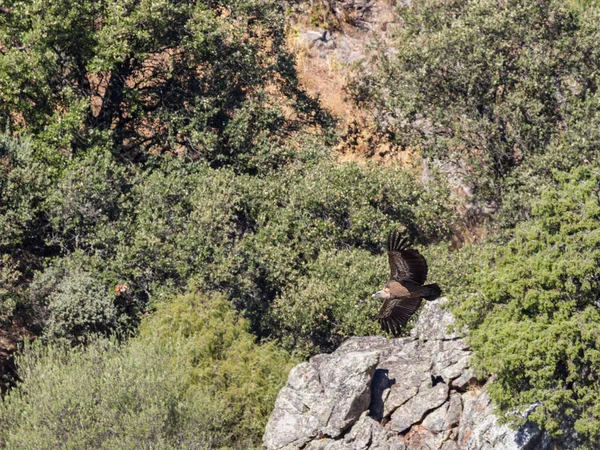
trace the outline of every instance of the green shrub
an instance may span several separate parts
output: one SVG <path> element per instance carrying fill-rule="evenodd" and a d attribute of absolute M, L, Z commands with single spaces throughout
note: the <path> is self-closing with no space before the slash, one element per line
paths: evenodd
<path fill-rule="evenodd" d="M 425 156 L 447 165 L 449 171 L 458 172 L 473 186 L 476 199 L 495 202 L 499 205 L 509 196 L 502 219 L 508 227 L 528 216 L 530 199 L 547 188 L 552 179 L 551 168 L 566 170 L 599 158 L 598 129 L 594 125 L 599 112 L 597 73 L 600 67 L 599 48 L 600 30 L 597 26 L 600 8 L 593 3 L 575 13 L 566 2 L 555 0 L 510 0 L 505 2 L 460 0 L 452 1 L 418 0 L 397 9 L 401 26 L 394 40 L 394 52 L 381 45 L 372 63 L 378 70 L 357 79 L 353 89 L 355 100 L 374 106 L 381 126 L 398 144 L 421 150 Z"/>
<path fill-rule="evenodd" d="M 151 159 L 144 168 L 127 166 L 109 152 L 96 150 L 72 159 L 45 188 L 45 198 L 30 201 L 35 210 L 34 216 L 44 218 L 43 227 L 31 231 L 36 224 L 24 218 L 21 226 L 25 233 L 36 233 L 33 264 L 19 267 L 17 258 L 32 241 L 17 241 L 8 249 L 2 276 L 7 283 L 6 318 L 16 307 L 28 313 L 29 326 L 49 338 L 62 336 L 74 341 L 85 340 L 87 334 L 132 329 L 146 308 L 185 289 L 192 278 L 204 291 L 222 291 L 251 322 L 253 331 L 262 337 L 280 335 L 281 316 L 275 317 L 271 308 L 274 300 L 284 292 L 299 290 L 296 284 L 310 276 L 308 268 L 321 254 L 356 248 L 379 253 L 388 229 L 401 228 L 422 243 L 435 242 L 449 234 L 454 220 L 449 193 L 444 185 L 424 186 L 406 170 L 336 162 L 325 147 L 307 140 L 298 142 L 295 164 L 272 172 L 266 177 L 238 173 L 232 168 L 215 169 L 205 162 L 166 157 Z M 85 287 L 77 290 L 74 284 L 63 280 L 80 278 Z M 22 170 L 38 170 L 34 157 Z M 115 296 L 113 292 L 119 284 L 126 289 Z M 11 202 L 19 197 L 7 191 Z M 68 305 L 68 311 L 57 312 Z"/>
<path fill-rule="evenodd" d="M 25 241 L 38 239 L 32 226 L 37 220 L 37 207 L 42 200 L 44 192 L 49 180 L 44 177 L 43 164 L 35 160 L 31 144 L 26 140 L 20 140 L 0 133 L 0 199 L 0 249 L 6 252 L 21 247 Z"/>
<path fill-rule="evenodd" d="M 387 259 L 383 254 L 375 256 L 364 250 L 355 249 L 350 251 L 323 251 L 316 260 L 308 265 L 305 276 L 295 284 L 284 290 L 283 294 L 277 298 L 273 306 L 278 323 L 277 332 L 283 345 L 305 355 L 332 351 L 347 338 L 354 336 L 381 334 L 380 326 L 375 318 L 381 304 L 379 301 L 371 299 L 371 295 L 379 289 L 387 279 L 389 270 Z"/>
<path fill-rule="evenodd" d="M 62 254 L 67 254 L 81 248 L 88 253 L 97 255 L 107 259 L 114 256 L 114 247 L 119 235 L 125 232 L 123 225 L 134 212 L 129 209 L 130 203 L 128 194 L 136 174 L 135 170 L 121 163 L 108 151 L 97 150 L 71 161 L 63 170 L 60 177 L 52 187 L 44 201 L 43 208 L 52 230 L 46 238 L 48 245 L 59 247 Z"/>
<path fill-rule="evenodd" d="M 257 345 L 247 330 L 247 325 L 222 298 L 208 298 L 190 294 L 160 305 L 156 313 L 144 320 L 140 336 L 122 344 L 109 340 L 92 340 L 87 347 L 73 348 L 36 343 L 18 358 L 18 369 L 22 382 L 0 402 L 0 443 L 7 449 L 26 449 L 103 448 L 108 449 L 141 448 L 171 449 L 190 448 L 204 449 L 219 448 L 245 449 L 259 446 L 263 430 L 277 394 L 285 381 L 291 362 L 289 356 L 272 344 Z"/>
<path fill-rule="evenodd" d="M 35 159 L 33 147 L 28 140 L 12 138 L 4 134 L 0 134 L 0 324 L 8 326 L 18 312 L 20 301 L 19 290 L 32 275 L 35 269 L 40 267 L 39 257 L 51 252 L 45 242 L 45 235 L 48 231 L 47 221 L 43 214 L 42 204 L 53 178 L 52 171 L 46 169 L 43 164 Z"/>
<path fill-rule="evenodd" d="M 165 353 L 154 347 L 121 348 L 118 344 L 108 341 L 97 341 L 85 348 L 70 349 L 66 347 L 36 345 L 18 359 L 19 372 L 23 382 L 6 396 L 1 405 L 2 427 L 1 440 L 5 448 L 34 449 L 83 448 L 133 448 L 144 442 L 164 449 L 165 437 L 175 425 L 178 402 L 170 374 L 164 370 L 168 363 Z"/>
<path fill-rule="evenodd" d="M 278 392 L 285 383 L 289 371 L 294 364 L 290 356 L 273 342 L 257 345 L 255 336 L 249 333 L 248 322 L 240 317 L 224 298 L 217 296 L 208 297 L 195 294 L 189 294 L 159 305 L 156 312 L 142 324 L 140 334 L 142 340 L 154 338 L 166 343 L 171 351 L 171 363 L 185 368 L 182 381 L 186 389 L 191 392 L 199 390 L 218 398 L 224 405 L 220 423 L 223 445 L 244 448 L 258 446 Z"/>
<path fill-rule="evenodd" d="M 19 277 L 19 273 L 10 255 L 2 255 L 0 258 L 0 327 L 8 326 L 12 321 L 17 303 L 17 295 L 15 295 L 14 288 L 18 281 Z"/>
<path fill-rule="evenodd" d="M 596 449 L 600 442 L 599 381 L 597 368 L 600 363 L 600 313 L 598 309 L 600 258 L 600 179 L 598 168 L 576 169 L 570 173 L 555 171 L 557 187 L 544 193 L 541 199 L 534 203 L 531 220 L 519 224 L 508 242 L 488 246 L 483 253 L 484 264 L 474 275 L 472 295 L 466 295 L 453 307 L 460 322 L 470 327 L 469 339 L 475 352 L 475 362 L 480 371 L 495 375 L 489 391 L 502 412 L 515 421 L 523 420 L 519 413 L 533 404 L 537 405 L 530 417 L 550 432 L 570 439 L 574 429 L 583 446 Z"/>
<path fill-rule="evenodd" d="M 378 253 L 388 229 L 403 228 L 421 244 L 437 241 L 449 235 L 454 217 L 445 184 L 425 186 L 403 169 L 336 162 L 329 146 L 330 124 L 316 102 L 299 89 L 293 59 L 285 48 L 282 6 L 274 1 L 235 0 L 203 1 L 138 3 L 127 0 L 32 2 L 8 0 L 0 17 L 0 40 L 8 45 L 0 55 L 0 127 L 29 136 L 31 147 L 3 137 L 0 179 L 3 198 L 0 204 L 0 247 L 7 256 L 1 260 L 0 287 L 5 293 L 0 312 L 6 322 L 17 309 L 27 315 L 25 324 L 48 339 L 65 338 L 73 342 L 85 341 L 89 335 L 132 331 L 145 311 L 187 288 L 191 279 L 205 292 L 222 292 L 250 322 L 252 331 L 261 338 L 282 336 L 281 327 L 295 328 L 290 315 L 275 315 L 272 306 L 278 297 L 302 291 L 312 282 L 309 268 L 321 257 L 352 249 Z M 314 348 L 329 348 L 335 340 L 318 344 L 312 337 Z M 354 331 L 350 324 L 343 335 Z"/>
<path fill-rule="evenodd" d="M 394 228 L 404 229 L 416 240 L 426 243 L 440 239 L 448 234 L 454 218 L 448 192 L 444 186 L 425 187 L 403 169 L 354 164 L 339 164 L 328 160 L 312 166 L 303 166 L 284 173 L 280 179 L 271 179 L 263 186 L 254 221 L 254 233 L 248 235 L 241 245 L 245 272 L 243 277 L 253 282 L 252 290 L 231 296 L 240 299 L 240 306 L 250 313 L 249 318 L 265 331 L 287 324 L 273 325 L 266 322 L 272 319 L 269 307 L 273 299 L 284 292 L 298 291 L 296 284 L 309 282 L 310 266 L 322 256 L 353 249 L 364 249 L 363 255 L 381 250 L 387 232 Z M 339 300 L 329 299 L 334 303 Z"/>
<path fill-rule="evenodd" d="M 166 152 L 191 155 L 211 161 L 214 166 L 230 165 L 241 171 L 255 172 L 277 164 L 286 157 L 282 142 L 302 124 L 319 124 L 328 120 L 316 102 L 299 89 L 292 57 L 285 48 L 283 10 L 279 2 L 247 0 L 188 1 L 180 2 L 161 0 L 150 3 L 127 0 L 62 0 L 53 2 L 6 0 L 0 22 L 0 39 L 7 47 L 0 55 L 0 128 L 27 132 L 33 137 L 42 153 L 51 161 L 106 145 L 127 159 L 139 161 L 151 154 Z M 283 110 L 293 112 L 294 120 L 288 119 Z"/>
<path fill-rule="evenodd" d="M 89 273 L 77 267 L 53 267 L 48 269 L 35 278 L 29 289 L 30 301 L 28 305 L 33 312 L 33 317 L 38 323 L 31 321 L 30 326 L 37 325 L 43 332 L 46 337 L 52 339 L 63 338 L 72 342 L 83 341 L 95 334 L 101 333 L 105 334 L 116 329 L 118 318 L 118 314 L 115 305 L 115 293 L 108 290 L 102 281 L 95 278 Z"/>

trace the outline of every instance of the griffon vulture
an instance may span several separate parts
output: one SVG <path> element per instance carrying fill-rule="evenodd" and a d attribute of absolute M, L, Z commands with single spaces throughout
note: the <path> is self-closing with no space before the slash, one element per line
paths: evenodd
<path fill-rule="evenodd" d="M 372 295 L 373 298 L 382 298 L 384 301 L 379 311 L 377 318 L 383 330 L 390 332 L 395 336 L 399 335 L 402 329 L 421 304 L 422 299 L 434 300 L 440 296 L 441 290 L 437 284 L 424 285 L 427 277 L 428 267 L 425 259 L 417 250 L 409 248 L 408 238 L 401 239 L 401 235 L 394 231 L 389 233 L 387 242 L 388 258 L 391 271 L 390 278 L 383 289 Z"/>

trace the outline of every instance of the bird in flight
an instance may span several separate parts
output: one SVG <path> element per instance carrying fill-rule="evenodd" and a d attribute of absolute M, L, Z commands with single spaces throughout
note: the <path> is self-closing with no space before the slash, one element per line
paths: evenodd
<path fill-rule="evenodd" d="M 402 328 L 406 325 L 409 319 L 421 305 L 422 299 L 434 300 L 440 296 L 441 290 L 437 284 L 424 285 L 427 277 L 428 267 L 425 258 L 415 249 L 409 248 L 408 238 L 402 238 L 400 234 L 395 230 L 389 233 L 387 241 L 388 258 L 391 271 L 390 278 L 382 290 L 375 293 L 371 297 L 385 299 L 379 311 L 377 318 L 383 330 L 390 332 L 395 336 L 399 336 Z"/>

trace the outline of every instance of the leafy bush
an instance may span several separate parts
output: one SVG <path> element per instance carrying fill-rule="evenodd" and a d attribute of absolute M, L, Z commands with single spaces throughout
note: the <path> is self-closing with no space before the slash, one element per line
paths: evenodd
<path fill-rule="evenodd" d="M 41 267 L 39 257 L 51 253 L 45 243 L 45 235 L 48 231 L 47 222 L 42 213 L 43 199 L 52 182 L 52 173 L 47 173 L 43 164 L 35 159 L 32 144 L 25 139 L 17 139 L 0 133 L 0 324 L 9 326 L 19 307 L 19 292 L 25 281 L 31 277 L 34 270 Z"/>
<path fill-rule="evenodd" d="M 25 134 L 32 144 L 2 137 L 0 247 L 4 253 L 0 275 L 4 296 L 0 313 L 6 323 L 18 312 L 29 327 L 49 339 L 66 338 L 73 342 L 85 341 L 90 334 L 132 331 L 146 309 L 186 289 L 191 279 L 205 292 L 221 291 L 250 322 L 252 331 L 261 338 L 282 336 L 281 328 L 294 328 L 290 314 L 275 314 L 271 307 L 279 297 L 305 290 L 317 259 L 351 249 L 378 253 L 388 229 L 401 227 L 422 244 L 447 237 L 454 218 L 445 184 L 424 186 L 410 173 L 401 169 L 335 162 L 329 146 L 330 122 L 317 103 L 299 89 L 292 57 L 285 48 L 282 4 L 252 0 L 184 1 L 133 2 L 129 0 L 35 2 L 9 0 L 0 14 L 0 39 L 7 47 L 0 55 L 0 126 L 12 133 Z M 309 338 L 311 349 L 329 348 L 337 338 L 320 344 Z M 348 325 L 339 337 L 355 331 Z"/>
<path fill-rule="evenodd" d="M 21 383 L 4 398 L 0 405 L 0 440 L 4 448 L 18 449 L 106 448 L 113 449 L 148 447 L 160 449 L 194 448 L 205 449 L 224 447 L 242 449 L 257 447 L 277 393 L 285 381 L 291 361 L 288 355 L 271 344 L 257 345 L 247 330 L 247 323 L 239 318 L 224 299 L 190 294 L 165 303 L 143 323 L 140 336 L 122 344 L 107 340 L 94 340 L 86 347 L 71 349 L 54 345 L 30 347 L 18 360 Z"/>
<path fill-rule="evenodd" d="M 458 172 L 472 184 L 477 199 L 501 203 L 509 196 L 502 220 L 510 227 L 529 213 L 529 199 L 546 189 L 551 181 L 551 168 L 567 170 L 598 158 L 598 131 L 595 120 L 600 110 L 598 106 L 599 28 L 600 7 L 592 3 L 574 13 L 567 2 L 551 0 L 470 1 L 419 0 L 397 9 L 402 24 L 394 41 L 394 51 L 389 51 L 382 45 L 371 64 L 378 68 L 374 74 L 367 70 L 356 82 L 353 89 L 355 100 L 375 106 L 381 128 L 400 144 L 422 150 L 425 156 L 439 160 L 453 172 Z"/>
<path fill-rule="evenodd" d="M 10 255 L 3 255 L 0 259 L 0 326 L 6 326 L 11 322 L 17 303 L 16 295 L 13 290 L 16 283 L 19 277 L 19 273 L 14 264 Z"/>
<path fill-rule="evenodd" d="M 4 252 L 19 249 L 29 240 L 39 241 L 34 225 L 38 225 L 37 207 L 43 198 L 43 194 L 48 185 L 50 180 L 44 177 L 43 171 L 44 165 L 35 160 L 31 143 L 24 139 L 22 140 L 12 138 L 4 134 L 0 134 L 0 199 L 0 249 Z"/>
<path fill-rule="evenodd" d="M 352 336 L 380 334 L 381 330 L 375 318 L 381 303 L 371 299 L 371 295 L 378 290 L 387 279 L 389 269 L 386 256 L 375 256 L 364 250 L 354 249 L 350 251 L 334 251 L 322 252 L 316 260 L 308 265 L 306 275 L 295 284 L 284 290 L 283 294 L 277 298 L 273 306 L 279 325 L 277 332 L 283 345 L 306 356 L 322 352 L 332 352 L 344 340 Z"/>
<path fill-rule="evenodd" d="M 523 420 L 519 413 L 533 404 L 537 405 L 530 417 L 552 433 L 561 434 L 568 440 L 573 438 L 572 431 L 576 431 L 578 439 L 589 448 L 596 448 L 600 442 L 599 381 L 597 368 L 600 363 L 600 313 L 598 309 L 600 256 L 600 176 L 597 168 L 580 168 L 569 173 L 554 171 L 558 186 L 546 192 L 533 206 L 532 219 L 517 226 L 511 239 L 505 244 L 490 245 L 484 252 L 484 265 L 474 276 L 475 293 L 463 297 L 453 308 L 460 322 L 470 327 L 470 341 L 475 352 L 475 363 L 482 372 L 494 374 L 495 379 L 490 388 L 491 395 L 502 411 L 513 420 Z"/>
<path fill-rule="evenodd" d="M 61 175 L 44 200 L 43 209 L 52 231 L 46 236 L 47 245 L 58 247 L 63 255 L 81 249 L 105 258 L 112 258 L 119 234 L 124 232 L 122 223 L 128 221 L 133 212 L 129 210 L 128 196 L 137 171 L 119 162 L 108 150 L 98 150 L 73 160 L 62 171 Z"/>
<path fill-rule="evenodd" d="M 89 273 L 77 266 L 72 265 L 67 267 L 54 266 L 38 274 L 34 279 L 29 288 L 29 296 L 26 306 L 31 312 L 30 327 L 43 332 L 46 337 L 51 339 L 64 338 L 71 342 L 84 341 L 93 335 L 99 333 L 106 334 L 116 329 L 118 321 L 118 313 L 115 304 L 115 292 L 108 291 L 102 280 L 96 279 Z"/>
<path fill-rule="evenodd" d="M 258 171 L 261 165 L 278 165 L 283 148 L 280 143 L 302 123 L 318 123 L 327 120 L 317 103 L 299 89 L 292 58 L 285 48 L 283 11 L 279 2 L 246 0 L 134 2 L 130 0 L 40 1 L 7 0 L 0 18 L 0 39 L 6 48 L 0 55 L 0 128 L 27 132 L 32 135 L 49 162 L 64 159 L 64 155 L 76 154 L 96 146 L 107 147 L 129 159 L 139 161 L 151 153 L 169 152 L 205 158 L 217 166 L 229 164 L 243 171 Z M 294 112 L 296 120 L 288 120 L 283 109 Z M 269 152 L 268 148 L 279 148 L 278 152 Z M 257 161 L 250 160 L 256 152 Z"/>
<path fill-rule="evenodd" d="M 486 246 L 491 246 L 494 242 L 501 241 L 502 237 L 498 235 L 491 235 L 475 243 L 464 243 L 458 248 L 454 248 L 446 241 L 424 248 L 422 252 L 428 262 L 429 270 L 428 278 L 443 287 L 443 295 L 447 296 L 449 301 L 463 302 L 463 297 L 470 295 L 473 291 L 473 275 L 483 270 L 486 261 L 484 255 Z"/>
<path fill-rule="evenodd" d="M 122 274 L 131 273 L 135 278 L 131 280 L 132 286 L 140 286 L 147 278 L 152 284 L 143 285 L 143 289 L 157 293 L 157 285 L 171 283 L 182 286 L 191 276 L 203 289 L 223 290 L 252 322 L 254 330 L 263 336 L 278 332 L 270 307 L 274 299 L 308 273 L 307 266 L 318 258 L 320 253 L 358 247 L 371 251 L 379 251 L 386 231 L 393 227 L 406 227 L 411 234 L 424 242 L 438 239 L 448 233 L 453 216 L 447 205 L 448 193 L 443 187 L 427 189 L 402 170 L 336 163 L 326 158 L 320 162 L 302 164 L 264 179 L 247 176 L 236 176 L 228 170 L 214 170 L 201 166 L 181 165 L 175 161 L 152 174 L 135 188 L 140 192 L 140 204 L 136 207 L 138 228 L 117 259 L 125 259 Z"/>
<path fill-rule="evenodd" d="M 223 445 L 232 445 L 237 448 L 247 448 L 258 445 L 277 395 L 294 363 L 288 354 L 272 342 L 257 345 L 254 336 L 249 333 L 248 322 L 240 317 L 227 300 L 219 296 L 208 297 L 195 294 L 189 294 L 160 305 L 152 316 L 142 324 L 140 333 L 142 340 L 154 337 L 162 342 L 167 342 L 171 350 L 172 363 L 185 368 L 183 381 L 185 388 L 191 391 L 201 390 L 219 399 L 226 408 L 220 413 Z"/>
<path fill-rule="evenodd" d="M 297 328 L 295 325 L 278 322 L 271 324 L 272 312 L 269 307 L 276 297 L 286 291 L 286 297 L 302 290 L 297 284 L 311 283 L 310 278 L 322 276 L 318 272 L 312 273 L 313 265 L 324 265 L 324 255 L 332 257 L 341 251 L 341 261 L 350 249 L 363 249 L 362 255 L 368 258 L 368 252 L 380 252 L 387 233 L 392 228 L 405 229 L 416 240 L 427 243 L 447 235 L 454 218 L 448 192 L 444 186 L 426 187 L 402 169 L 339 163 L 324 161 L 317 165 L 304 167 L 284 173 L 280 179 L 272 179 L 262 188 L 263 196 L 254 222 L 254 233 L 248 235 L 241 247 L 244 265 L 244 279 L 251 280 L 255 287 L 232 296 L 240 299 L 240 307 L 248 312 L 250 319 L 265 331 Z M 331 304 L 360 301 L 356 294 L 350 298 L 329 298 Z M 352 282 L 349 275 L 341 273 L 344 282 Z M 331 348 L 332 342 L 323 342 L 324 348 Z M 386 277 L 384 270 L 380 275 L 380 281 Z M 297 323 L 289 314 L 287 318 Z M 319 334 L 326 330 L 314 330 Z M 372 278 L 367 286 L 372 287 Z M 332 324 L 323 324 L 328 329 Z M 358 264 L 359 258 L 352 258 Z M 337 292 L 343 296 L 347 293 Z"/>
<path fill-rule="evenodd" d="M 136 343 L 123 347 L 111 341 L 98 341 L 85 348 L 74 349 L 52 346 L 36 346 L 18 360 L 22 383 L 7 395 L 0 406 L 2 421 L 0 438 L 4 448 L 15 449 L 103 448 L 111 449 L 133 448 L 145 445 L 155 448 L 177 448 L 179 430 L 189 417 L 192 405 L 180 402 L 177 390 L 177 373 L 169 370 L 169 356 L 158 346 Z M 197 448 L 210 448 L 210 436 L 205 440 L 201 430 L 213 421 L 218 412 L 212 409 L 219 405 L 215 399 L 200 399 L 196 407 L 203 410 L 204 420 L 200 416 L 192 417 L 199 422 Z"/>
<path fill-rule="evenodd" d="M 13 242 L 7 245 L 1 274 L 6 303 L 1 313 L 7 322 L 18 309 L 30 328 L 49 337 L 65 337 L 72 341 L 85 340 L 87 334 L 108 333 L 135 327 L 141 314 L 150 305 L 186 289 L 191 278 L 206 291 L 222 291 L 251 322 L 253 331 L 262 337 L 281 336 L 282 316 L 275 317 L 270 307 L 281 293 L 297 291 L 296 283 L 309 277 L 308 267 L 322 254 L 357 248 L 378 253 L 389 228 L 404 228 L 418 241 L 429 244 L 449 234 L 454 219 L 448 190 L 442 185 L 424 186 L 404 169 L 336 162 L 327 148 L 307 139 L 296 142 L 295 163 L 270 173 L 267 177 L 238 173 L 232 167 L 215 169 L 205 162 L 170 157 L 152 158 L 143 167 L 126 165 L 110 152 L 98 148 L 75 158 L 54 175 L 29 184 L 32 193 L 21 193 L 17 185 L 27 173 L 43 173 L 45 165 L 33 153 L 11 151 L 13 168 L 6 172 L 6 212 L 24 214 L 3 225 Z M 75 288 L 74 279 L 79 279 L 86 287 Z M 124 288 L 114 295 L 118 285 Z"/>

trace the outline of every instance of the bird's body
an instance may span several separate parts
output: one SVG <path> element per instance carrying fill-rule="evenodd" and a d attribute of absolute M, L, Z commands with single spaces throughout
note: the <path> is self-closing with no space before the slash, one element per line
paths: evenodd
<path fill-rule="evenodd" d="M 434 300 L 441 294 L 441 290 L 437 284 L 424 285 L 427 277 L 428 269 L 425 259 L 416 249 L 410 249 L 406 238 L 402 239 L 396 231 L 389 233 L 387 246 L 388 250 L 388 257 L 391 271 L 390 278 L 382 290 L 372 295 L 376 298 L 380 298 L 384 300 L 377 317 L 382 328 L 396 336 L 400 335 L 401 330 L 419 307 L 423 299 Z"/>

